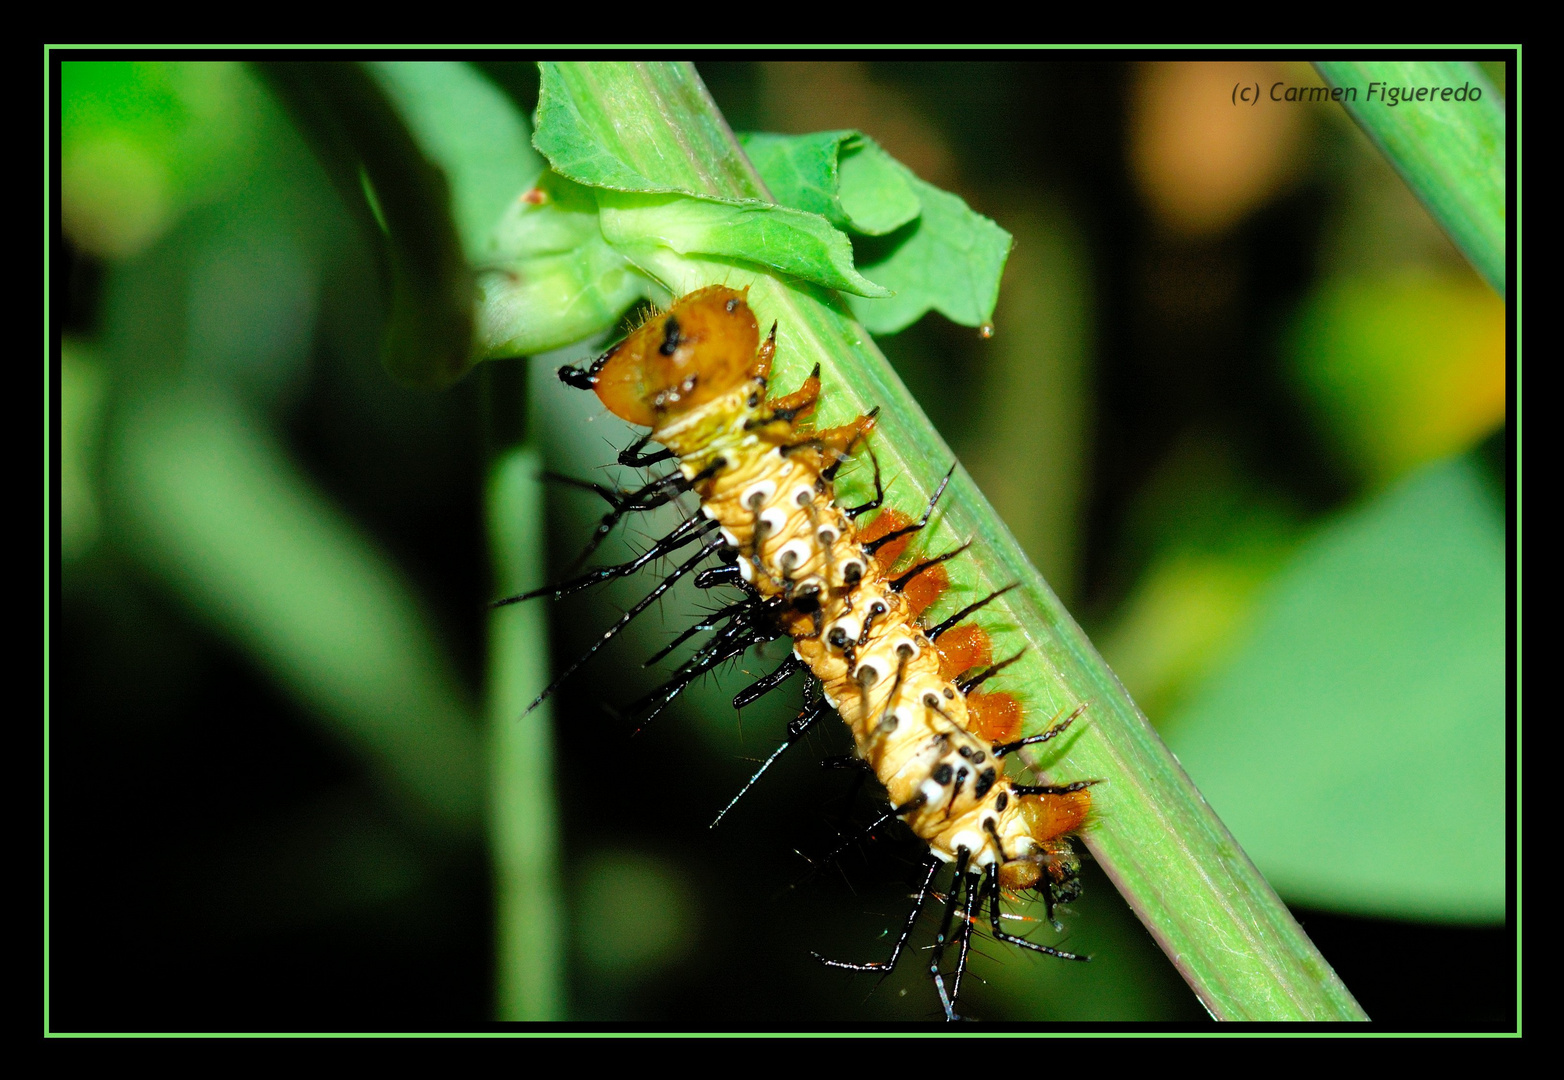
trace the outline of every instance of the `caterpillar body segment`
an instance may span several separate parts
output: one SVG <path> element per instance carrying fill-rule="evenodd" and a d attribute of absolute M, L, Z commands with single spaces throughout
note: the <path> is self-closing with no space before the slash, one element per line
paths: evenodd
<path fill-rule="evenodd" d="M 889 509 L 861 528 L 854 519 L 882 500 L 851 509 L 837 505 L 832 479 L 843 460 L 874 430 L 874 415 L 819 432 L 801 426 L 820 396 L 818 370 L 792 394 L 768 399 L 767 385 L 775 349 L 775 326 L 765 342 L 743 292 L 713 285 L 685 296 L 588 366 L 561 369 L 562 380 L 594 391 L 614 414 L 641 425 L 678 460 L 678 475 L 699 498 L 706 529 L 714 523 L 744 586 L 775 624 L 772 633 L 792 638 L 794 655 L 819 683 L 824 700 L 848 723 L 858 757 L 871 767 L 890 797 L 893 810 L 930 848 L 931 864 L 952 863 L 967 892 L 957 989 L 974 917 L 988 897 L 997 924 L 999 891 L 1037 888 L 1049 908 L 1076 895 L 1078 864 L 1066 836 L 1080 830 L 1091 808 L 1090 781 L 1058 786 L 1015 784 L 1005 775 L 1002 759 L 1016 744 L 1021 705 L 1007 694 L 977 692 L 974 687 L 999 670 L 982 629 L 950 620 L 927 630 L 921 615 L 949 584 L 941 563 L 965 549 L 942 553 L 895 575 L 892 569 L 934 508 L 917 523 Z M 1075 959 L 1081 958 L 1003 935 L 1029 948 Z M 1050 738 L 1074 720 L 1080 710 L 1044 734 Z M 919 894 L 919 908 L 930 892 L 931 869 Z M 916 908 L 894 955 L 899 956 L 916 915 Z M 827 964 L 883 971 L 886 965 Z"/>

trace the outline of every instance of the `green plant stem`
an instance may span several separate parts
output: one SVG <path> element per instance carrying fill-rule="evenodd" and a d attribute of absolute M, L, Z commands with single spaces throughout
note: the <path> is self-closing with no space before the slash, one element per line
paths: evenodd
<path fill-rule="evenodd" d="M 1331 61 L 1314 65 L 1329 85 L 1356 92 L 1341 103 L 1366 134 L 1373 140 L 1461 251 L 1501 297 L 1507 295 L 1506 244 L 1507 151 L 1505 105 L 1480 68 L 1469 62 Z M 1479 100 L 1452 100 L 1404 101 L 1392 107 L 1383 90 L 1463 88 L 1480 90 Z"/>
<path fill-rule="evenodd" d="M 1022 585 L 988 608 L 997 654 L 1027 646 L 1014 685 L 1025 686 L 1031 732 L 1042 729 L 1053 714 L 1088 702 L 1090 721 L 1049 764 L 1045 774 L 1062 778 L 1098 777 L 1095 821 L 1084 839 L 1093 854 L 1213 1015 L 1220 1019 L 1366 1019 L 1356 1002 L 1198 792 L 964 470 L 958 467 L 927 545 L 934 552 L 973 538 L 973 557 L 952 563 L 952 605 L 1016 581 Z M 878 405 L 882 410 L 874 445 L 894 504 L 915 509 L 937 485 L 954 456 L 871 340 L 834 293 L 774 278 L 736 263 L 687 257 L 659 248 L 634 253 L 637 263 L 675 296 L 716 281 L 747 288 L 762 325 L 778 322 L 777 386 L 794 385 L 818 361 L 825 388 L 818 423 L 839 424 Z M 693 159 L 680 169 L 696 192 L 725 197 L 766 197 L 736 145 L 715 144 L 710 133 L 727 129 L 690 64 L 558 64 L 557 69 L 583 117 L 624 161 L 679 154 Z M 868 489 L 867 469 L 860 469 L 840 484 L 844 499 Z"/>
<path fill-rule="evenodd" d="M 563 981 L 565 922 L 559 888 L 558 838 L 554 796 L 551 709 L 548 702 L 526 713 L 527 707 L 549 680 L 547 614 L 542 605 L 514 604 L 491 612 L 489 636 L 490 828 L 496 873 L 497 1017 L 503 1020 L 559 1020 L 565 1017 Z M 543 463 L 536 451 L 523 447 L 504 455 L 493 470 L 488 487 L 487 516 L 496 584 L 502 595 L 513 595 L 543 583 L 545 542 L 542 487 Z"/>

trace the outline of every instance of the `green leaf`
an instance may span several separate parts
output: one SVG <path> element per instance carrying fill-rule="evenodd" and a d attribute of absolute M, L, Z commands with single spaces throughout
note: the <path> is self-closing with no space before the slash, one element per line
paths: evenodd
<path fill-rule="evenodd" d="M 442 169 L 450 186 L 451 211 L 469 263 L 480 265 L 498 253 L 498 227 L 511 206 L 533 185 L 545 165 L 531 145 L 529 126 L 507 96 L 467 63 L 430 61 L 382 61 L 365 64 L 368 71 L 390 98 L 426 156 Z"/>
<path fill-rule="evenodd" d="M 986 326 L 992 318 L 1004 266 L 1012 243 L 1011 235 L 990 219 L 971 210 L 961 198 L 924 182 L 899 163 L 891 162 L 921 202 L 921 216 L 887 236 L 857 242 L 859 269 L 896 293 L 892 298 L 871 300 L 851 298 L 847 301 L 856 319 L 873 334 L 893 334 L 907 327 L 932 308 L 961 325 Z"/>
<path fill-rule="evenodd" d="M 859 134 L 856 139 L 843 144 L 839 161 L 840 184 L 839 197 L 853 231 L 868 235 L 881 235 L 890 232 L 912 220 L 922 212 L 922 203 L 906 176 L 911 174 L 869 137 Z"/>
<path fill-rule="evenodd" d="M 542 62 L 534 144 L 560 175 L 589 186 L 642 193 L 679 193 L 734 201 L 766 202 L 764 186 L 738 146 L 693 69 L 671 64 L 608 62 L 572 63 Z"/>
<path fill-rule="evenodd" d="M 1501 296 L 1506 295 L 1507 148 L 1504 103 L 1481 69 L 1471 62 L 1385 61 L 1335 61 L 1315 64 L 1328 83 L 1350 93 L 1341 103 L 1386 156 L 1472 264 Z M 1390 92 L 1434 90 L 1432 99 L 1391 101 Z"/>
<path fill-rule="evenodd" d="M 991 220 L 970 210 L 960 198 L 923 182 L 871 140 L 857 132 L 841 131 L 798 136 L 752 133 L 739 138 L 780 203 L 821 215 L 839 227 L 882 239 L 856 242 L 859 268 L 895 292 L 892 298 L 848 301 L 856 317 L 871 333 L 892 334 L 916 321 L 931 308 L 964 325 L 986 325 L 992 317 L 1011 237 Z"/>
<path fill-rule="evenodd" d="M 829 288 L 869 297 L 888 297 L 891 292 L 858 274 L 853 265 L 853 250 L 845 234 L 817 215 L 774 205 L 733 205 L 675 195 L 641 195 L 602 190 L 598 194 L 603 236 L 616 248 L 634 258 L 635 253 L 649 247 L 663 247 L 684 255 L 703 255 L 753 263 Z"/>
<path fill-rule="evenodd" d="M 1401 918 L 1492 922 L 1505 917 L 1505 767 L 1506 667 L 1505 539 L 1503 521 L 1486 482 L 1468 458 L 1430 465 L 1322 531 L 1280 572 L 1249 641 L 1166 728 L 1184 766 L 1272 883 L 1292 901 L 1318 908 Z"/>
<path fill-rule="evenodd" d="M 883 235 L 909 222 L 921 212 L 921 205 L 893 159 L 872 140 L 856 131 L 835 131 L 793 136 L 765 133 L 742 133 L 737 137 L 776 200 L 783 205 L 823 216 L 836 227 L 865 235 Z"/>
<path fill-rule="evenodd" d="M 830 132 L 798 137 L 757 134 L 745 138 L 761 157 L 760 175 L 778 185 L 770 195 L 783 205 L 766 205 L 753 168 L 735 161 L 716 124 L 696 120 L 690 128 L 667 124 L 658 104 L 637 114 L 649 86 L 686 85 L 651 65 L 543 65 L 535 143 L 560 175 L 600 190 L 604 237 L 644 267 L 653 261 L 639 255 L 650 247 L 762 264 L 787 275 L 876 301 L 878 305 L 853 302 L 853 311 L 871 332 L 892 334 L 934 308 L 960 324 L 983 326 L 991 318 L 1011 237 L 990 220 L 971 211 L 962 200 L 923 182 L 859 132 Z M 877 272 L 888 278 L 878 285 L 854 267 L 854 255 L 838 225 L 868 235 L 893 234 L 868 250 Z M 647 151 L 659 134 L 686 155 Z M 693 164 L 702 149 L 715 149 L 717 160 L 704 169 Z M 647 130 L 633 131 L 623 121 L 631 115 Z"/>
<path fill-rule="evenodd" d="M 630 306 L 653 291 L 650 282 L 623 255 L 597 235 L 572 251 L 538 257 L 478 273 L 479 309 L 476 331 L 478 356 L 485 359 L 531 355 L 572 344 L 612 327 Z"/>
<path fill-rule="evenodd" d="M 462 685 L 427 615 L 398 569 L 315 487 L 260 425 L 224 394 L 178 386 L 141 394 L 123 407 L 120 425 L 108 447 L 108 493 L 121 544 L 200 614 L 223 630 L 318 716 L 324 729 L 370 760 L 413 819 L 451 836 L 469 836 L 481 827 L 481 751 Z"/>
<path fill-rule="evenodd" d="M 478 271 L 479 301 L 476 351 L 481 359 L 531 355 L 567 345 L 609 329 L 632 303 L 651 294 L 653 286 L 626 257 L 603 239 L 594 191 L 546 171 L 534 189 L 512 202 L 496 233 L 497 257 Z"/>
<path fill-rule="evenodd" d="M 445 174 L 427 155 L 385 91 L 359 65 L 344 63 L 289 62 L 258 65 L 258 70 L 290 110 L 351 207 L 357 208 L 362 227 L 382 245 L 389 276 L 390 313 L 382 347 L 382 362 L 396 378 L 417 385 L 443 388 L 460 378 L 472 364 L 474 284 L 452 216 L 450 192 Z M 383 231 L 374 224 L 366 195 L 366 184 L 385 224 Z"/>
<path fill-rule="evenodd" d="M 546 169 L 538 179 L 534 188 L 509 206 L 496 231 L 499 252 L 504 259 L 519 261 L 536 257 L 567 253 L 601 237 L 597 202 L 593 189 L 577 184 Z"/>
<path fill-rule="evenodd" d="M 657 109 L 646 110 L 648 87 L 677 87 L 684 96 L 705 95 L 698 81 L 673 79 L 658 65 L 542 65 L 536 143 L 558 175 L 596 189 L 604 239 L 633 259 L 650 248 L 761 263 L 784 274 L 865 296 L 886 297 L 890 292 L 856 273 L 849 239 L 821 215 L 771 203 L 757 177 L 722 126 L 697 121 L 688 126 L 669 124 Z M 741 170 L 736 184 L 727 170 L 692 168 L 694 146 L 718 151 L 727 165 Z M 623 120 L 632 115 L 647 130 L 625 131 Z M 669 140 L 666 151 L 655 146 L 656 137 Z"/>

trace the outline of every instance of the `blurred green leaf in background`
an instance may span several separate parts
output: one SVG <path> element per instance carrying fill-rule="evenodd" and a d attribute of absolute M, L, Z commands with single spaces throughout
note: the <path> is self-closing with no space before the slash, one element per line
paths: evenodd
<path fill-rule="evenodd" d="M 61 215 L 71 290 L 62 373 L 63 611 L 56 648 L 51 800 L 53 1024 L 69 1030 L 223 1024 L 270 1027 L 324 1016 L 312 1002 L 365 983 L 392 926 L 444 923 L 413 956 L 487 934 L 457 899 L 482 872 L 483 753 L 469 676 L 405 563 L 361 523 L 431 490 L 383 449 L 438 417 L 425 403 L 388 395 L 378 371 L 359 402 L 331 415 L 332 435 L 311 431 L 311 405 L 373 352 L 381 311 L 376 262 L 313 155 L 252 73 L 241 64 L 66 61 L 62 65 Z M 361 442 L 390 502 L 377 502 L 372 481 L 344 500 L 333 457 L 356 452 Z M 327 979 L 298 943 L 334 938 L 359 967 Z M 446 1006 L 454 1017 L 488 996 L 481 959 L 471 989 Z M 186 1005 L 155 1021 L 148 1005 L 172 994 Z M 127 999 L 135 1003 L 112 1016 L 95 1003 Z M 302 973 L 311 984 L 283 990 Z"/>
<path fill-rule="evenodd" d="M 1485 476 L 1467 459 L 1436 462 L 1319 530 L 1268 585 L 1246 641 L 1229 664 L 1167 723 L 1181 760 L 1279 891 L 1308 907 L 1407 919 L 1501 922 L 1505 914 L 1505 549 L 1502 511 Z"/>

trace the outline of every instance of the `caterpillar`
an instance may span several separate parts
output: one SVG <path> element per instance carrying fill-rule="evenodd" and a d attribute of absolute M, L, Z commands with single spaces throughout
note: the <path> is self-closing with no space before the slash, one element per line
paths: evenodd
<path fill-rule="evenodd" d="M 1041 895 L 1048 915 L 1079 894 L 1079 861 L 1067 839 L 1083 826 L 1091 806 L 1090 779 L 1059 785 L 1017 784 L 1002 769 L 1006 755 L 1063 734 L 1082 709 L 1028 738 L 1016 739 L 1021 709 L 1014 697 L 978 688 L 1016 658 L 993 664 L 987 634 L 966 620 L 1004 589 L 929 627 L 922 616 L 949 583 L 941 564 L 965 550 L 967 545 L 896 571 L 913 534 L 926 526 L 946 485 L 942 481 L 919 522 L 886 507 L 876 460 L 874 498 L 852 508 L 837 504 L 835 474 L 875 428 L 875 411 L 833 429 L 813 430 L 807 422 L 820 397 L 819 367 L 791 394 L 767 396 L 777 327 L 763 341 L 746 293 L 716 284 L 684 296 L 586 366 L 565 365 L 558 376 L 570 386 L 592 390 L 613 414 L 651 430 L 618 459 L 639 468 L 675 459 L 677 470 L 629 493 L 592 486 L 611 505 L 588 548 L 588 554 L 624 514 L 658 507 L 692 491 L 701 509 L 628 564 L 593 569 L 569 581 L 498 602 L 509 603 L 544 594 L 559 596 L 632 572 L 694 544 L 699 547 L 545 690 L 539 702 L 680 578 L 695 572 L 698 587 L 737 586 L 743 596 L 681 634 L 657 659 L 705 629 L 716 633 L 663 685 L 630 708 L 648 721 L 695 679 L 759 641 L 788 636 L 793 651 L 776 669 L 733 699 L 742 708 L 802 669 L 818 695 L 789 726 L 788 738 L 739 792 L 741 797 L 778 756 L 823 717 L 837 712 L 850 728 L 857 758 L 880 780 L 891 804 L 867 832 L 899 819 L 927 846 L 918 892 L 888 960 L 859 963 L 815 957 L 830 968 L 889 973 L 901 958 L 942 866 L 954 868 L 930 969 L 946 1018 L 953 1021 L 975 925 L 985 917 L 996 940 L 1071 961 L 1088 959 L 1002 930 L 1000 896 L 1030 889 Z M 958 949 L 950 986 L 941 967 L 947 945 Z M 862 528 L 857 519 L 875 509 L 882 511 Z M 651 440 L 665 449 L 642 453 Z"/>

